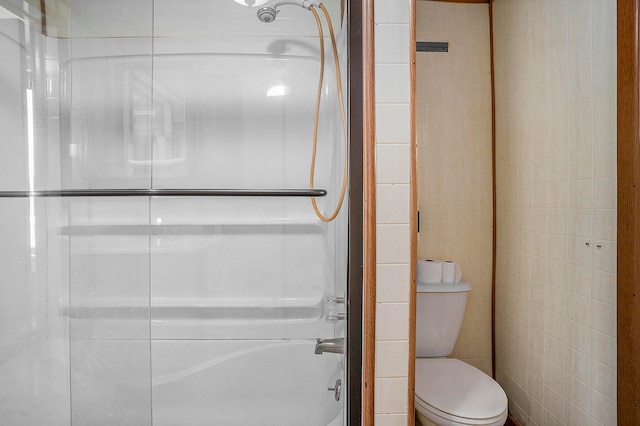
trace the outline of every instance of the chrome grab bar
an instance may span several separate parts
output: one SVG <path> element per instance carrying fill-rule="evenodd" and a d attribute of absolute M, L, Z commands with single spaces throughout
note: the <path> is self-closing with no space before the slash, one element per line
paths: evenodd
<path fill-rule="evenodd" d="M 344 354 L 345 339 L 343 337 L 339 338 L 335 338 L 323 339 L 318 338 L 315 348 L 315 354 L 329 353 L 333 353 Z"/>

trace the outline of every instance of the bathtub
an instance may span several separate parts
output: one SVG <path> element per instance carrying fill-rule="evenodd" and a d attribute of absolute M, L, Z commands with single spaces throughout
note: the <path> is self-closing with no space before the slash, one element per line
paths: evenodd
<path fill-rule="evenodd" d="M 334 354 L 314 355 L 315 341 L 227 342 L 196 341 L 186 342 L 154 341 L 153 352 L 154 377 L 153 381 L 154 425 L 174 425 L 179 424 L 202 425 L 218 424 L 222 425 L 327 426 L 341 413 L 342 401 L 335 401 L 333 392 L 326 390 L 341 378 L 342 356 Z M 183 363 L 185 357 L 191 360 L 187 367 Z"/>
<path fill-rule="evenodd" d="M 153 426 L 198 425 L 324 426 L 342 425 L 344 395 L 339 401 L 335 401 L 334 392 L 328 390 L 340 378 L 344 384 L 342 355 L 327 353 L 320 355 L 314 355 L 315 341 L 305 340 L 234 341 L 190 340 L 185 341 L 163 340 L 141 341 L 92 341 L 72 341 L 72 354 L 76 353 L 74 365 L 71 390 L 74 422 L 96 425 L 112 423 L 114 415 L 123 417 L 118 424 L 146 424 L 152 414 Z M 147 366 L 138 369 L 133 366 L 132 357 L 141 361 L 149 355 L 151 359 L 151 375 Z M 140 404 L 141 400 L 150 403 L 152 410 L 149 414 L 147 404 Z M 119 407 L 117 413 L 109 409 L 115 404 Z M 100 401 L 113 401 L 106 405 Z"/>

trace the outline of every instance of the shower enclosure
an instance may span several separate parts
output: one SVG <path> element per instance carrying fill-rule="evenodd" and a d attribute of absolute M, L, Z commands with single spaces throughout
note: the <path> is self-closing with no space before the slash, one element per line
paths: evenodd
<path fill-rule="evenodd" d="M 0 259 L 0 420 L 6 425 L 273 425 L 336 426 L 346 424 L 346 358 L 341 349 L 347 332 L 347 298 L 349 205 L 346 200 L 335 221 L 320 221 L 310 202 L 314 197 L 321 211 L 330 213 L 338 203 L 345 160 L 345 131 L 341 122 L 334 60 L 327 54 L 320 110 L 314 186 L 309 184 L 320 55 L 318 35 L 313 15 L 302 7 L 283 5 L 275 22 L 264 24 L 255 15 L 263 0 L 23 0 L 0 0 Z M 345 1 L 327 0 L 346 83 L 348 36 Z"/>

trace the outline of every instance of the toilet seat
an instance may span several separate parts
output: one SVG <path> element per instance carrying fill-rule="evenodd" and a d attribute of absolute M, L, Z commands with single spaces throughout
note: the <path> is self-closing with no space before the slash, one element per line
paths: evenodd
<path fill-rule="evenodd" d="M 507 418 L 508 404 L 506 395 L 500 385 L 482 371 L 457 359 L 449 358 L 417 358 L 416 363 L 415 402 L 417 411 L 436 424 L 445 425 L 477 425 L 494 426 L 503 425 Z"/>

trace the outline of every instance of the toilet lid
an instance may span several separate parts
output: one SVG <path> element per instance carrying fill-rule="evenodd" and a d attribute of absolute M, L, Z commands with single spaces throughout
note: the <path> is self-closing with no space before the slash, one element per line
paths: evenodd
<path fill-rule="evenodd" d="M 480 370 L 459 360 L 451 358 L 417 358 L 416 366 L 415 395 L 426 408 L 430 406 L 443 413 L 459 418 L 479 420 L 496 418 L 506 414 L 507 406 L 507 398 L 505 393 L 497 382 Z"/>

